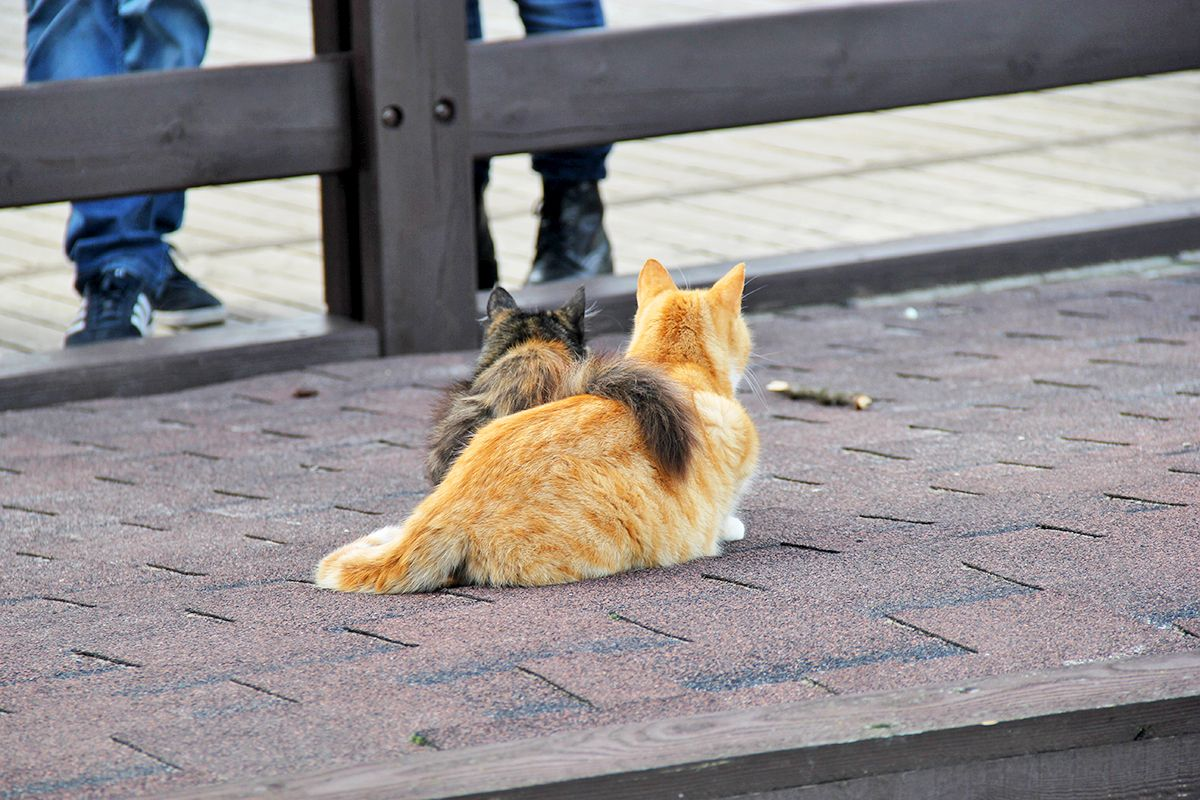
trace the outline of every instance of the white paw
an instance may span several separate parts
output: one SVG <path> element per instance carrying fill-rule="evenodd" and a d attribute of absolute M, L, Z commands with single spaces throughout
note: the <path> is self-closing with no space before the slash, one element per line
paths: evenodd
<path fill-rule="evenodd" d="M 721 539 L 726 542 L 733 541 L 737 541 L 743 539 L 745 535 L 745 527 L 742 521 L 731 515 L 725 518 L 722 524 Z"/>

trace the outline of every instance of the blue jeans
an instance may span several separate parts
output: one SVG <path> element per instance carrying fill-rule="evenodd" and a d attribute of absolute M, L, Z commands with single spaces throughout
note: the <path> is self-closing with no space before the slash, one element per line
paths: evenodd
<path fill-rule="evenodd" d="M 604 26 L 605 22 L 600 0 L 515 0 L 527 35 L 531 35 Z M 611 149 L 611 144 L 582 148 L 532 154 L 533 168 L 547 181 L 594 181 L 606 177 L 605 160 Z M 483 38 L 478 0 L 467 0 L 468 38 L 474 41 Z M 480 159 L 475 162 L 475 178 L 477 186 L 485 186 L 488 179 L 488 159 Z"/>
<path fill-rule="evenodd" d="M 27 0 L 26 81 L 31 82 L 70 79 L 199 66 L 205 53 L 209 31 L 208 17 L 200 0 Z M 76 290 L 101 272 L 119 266 L 141 278 L 152 295 L 159 291 L 172 266 L 163 236 L 180 228 L 184 209 L 183 191 L 74 202 L 66 231 L 66 253 L 76 265 Z"/>

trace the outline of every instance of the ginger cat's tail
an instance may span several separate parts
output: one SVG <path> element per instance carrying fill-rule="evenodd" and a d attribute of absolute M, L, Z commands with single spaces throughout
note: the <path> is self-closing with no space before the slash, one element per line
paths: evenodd
<path fill-rule="evenodd" d="M 380 593 L 399 593 L 430 591 L 459 583 L 457 576 L 464 564 L 468 538 L 465 532 L 445 530 L 427 525 L 414 516 L 402 526 L 385 527 L 347 545 L 325 557 L 317 567 L 316 585 L 326 588 L 346 590 L 344 587 L 357 587 L 357 591 Z"/>
<path fill-rule="evenodd" d="M 631 412 L 637 424 L 645 445 L 663 472 L 673 478 L 680 478 L 685 475 L 691 457 L 698 444 L 697 424 L 693 405 L 679 385 L 655 368 L 632 359 L 615 356 L 595 356 L 580 365 L 573 377 L 570 393 L 595 395 L 619 402 Z"/>

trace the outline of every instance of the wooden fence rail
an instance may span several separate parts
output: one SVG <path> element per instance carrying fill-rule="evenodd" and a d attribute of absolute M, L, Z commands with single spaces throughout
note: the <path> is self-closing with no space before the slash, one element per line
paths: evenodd
<path fill-rule="evenodd" d="M 466 43 L 463 4 L 444 0 L 312 0 L 317 57 L 308 62 L 166 72 L 0 89 L 0 207 L 308 174 L 321 174 L 327 299 L 330 315 L 364 323 L 377 333 L 378 347 L 345 356 L 471 347 L 476 341 L 470 162 L 475 157 L 865 111 L 1200 67 L 1200 4 L 1193 0 L 1005 0 L 843 0 L 782 13 L 643 29 L 593 31 L 499 43 Z M 1200 245 L 1200 222 L 1173 207 L 1103 223 L 1120 234 L 1125 256 Z M 199 332 L 188 343 L 156 349 L 201 365 L 185 374 L 169 369 L 139 375 L 135 363 L 115 374 L 123 391 L 161 391 L 205 380 L 202 353 L 211 347 L 230 358 L 220 332 Z M 62 383 L 61 398 L 106 395 L 119 384 L 100 381 L 82 389 L 67 375 L 54 379 L 55 356 L 39 360 L 39 374 Z M 627 279 L 600 280 L 602 292 L 619 305 L 632 293 Z M 88 359 L 125 361 L 123 345 L 96 345 Z M 240 361 L 241 375 L 291 361 L 255 358 Z M 4 387 L 13 369 L 0 371 L 0 407 L 23 403 Z M 989 267 L 975 247 L 970 278 Z M 304 348 L 292 346 L 287 351 L 302 365 Z M 775 303 L 792 295 L 760 293 Z M 1170 241 L 1155 240 L 1166 223 Z M 78 361 L 62 356 L 64 370 Z"/>
<path fill-rule="evenodd" d="M 1031 90 L 1200 67 L 1200 6 L 1187 0 L 1141 3 L 1125 0 L 933 0 L 842 0 L 783 13 L 630 30 L 582 32 L 573 35 L 478 45 L 471 48 L 471 146 L 474 156 L 536 151 L 671 134 L 852 113 Z"/>

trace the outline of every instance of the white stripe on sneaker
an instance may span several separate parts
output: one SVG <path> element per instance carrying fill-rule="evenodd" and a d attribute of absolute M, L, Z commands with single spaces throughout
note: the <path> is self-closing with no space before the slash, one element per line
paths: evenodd
<path fill-rule="evenodd" d="M 70 336 L 83 330 L 85 326 L 87 313 L 88 303 L 87 297 L 85 295 L 75 317 L 66 330 L 66 335 Z"/>
<path fill-rule="evenodd" d="M 153 314 L 149 300 L 146 294 L 139 293 L 138 298 L 134 306 L 130 321 L 138 330 L 143 337 L 149 336 L 151 331 L 153 319 Z"/>

